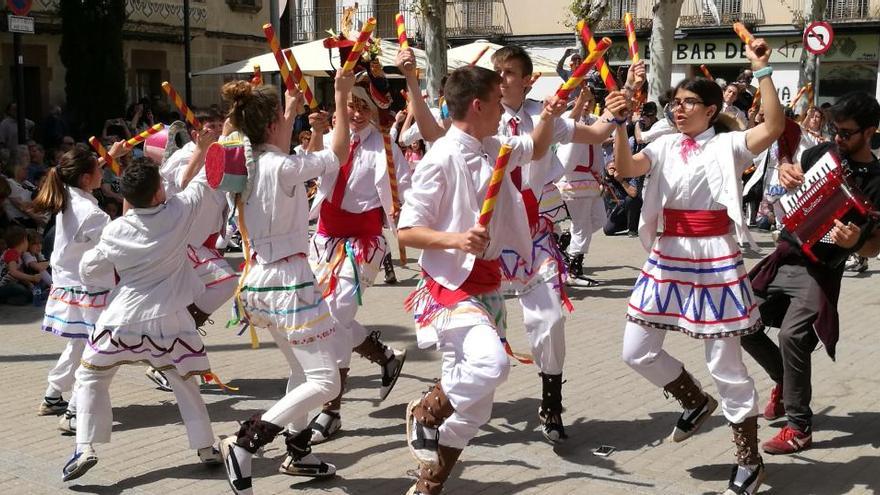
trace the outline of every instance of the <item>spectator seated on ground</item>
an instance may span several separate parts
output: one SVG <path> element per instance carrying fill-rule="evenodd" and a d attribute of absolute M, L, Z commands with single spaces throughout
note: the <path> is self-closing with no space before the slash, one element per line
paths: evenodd
<path fill-rule="evenodd" d="M 5 240 L 7 247 L 0 258 L 0 304 L 21 305 L 31 304 L 32 298 L 32 285 L 40 282 L 40 275 L 29 275 L 23 271 L 22 260 L 22 254 L 28 249 L 28 240 L 26 231 L 22 227 L 14 226 L 7 230 Z"/>

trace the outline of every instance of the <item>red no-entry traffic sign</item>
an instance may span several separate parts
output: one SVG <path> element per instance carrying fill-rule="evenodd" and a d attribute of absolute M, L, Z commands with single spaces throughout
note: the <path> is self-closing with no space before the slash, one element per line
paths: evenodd
<path fill-rule="evenodd" d="M 809 52 L 816 55 L 821 55 L 827 52 L 831 47 L 834 35 L 832 27 L 828 22 L 820 21 L 815 21 L 806 26 L 803 37 L 803 47 Z"/>
<path fill-rule="evenodd" d="M 10 11 L 14 14 L 18 16 L 24 16 L 28 15 L 32 7 L 33 0 L 7 0 L 7 6 Z"/>

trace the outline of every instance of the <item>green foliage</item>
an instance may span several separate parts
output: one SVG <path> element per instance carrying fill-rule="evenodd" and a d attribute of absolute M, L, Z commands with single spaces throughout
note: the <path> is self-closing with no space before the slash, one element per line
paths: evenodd
<path fill-rule="evenodd" d="M 61 0 L 59 8 L 62 21 L 62 40 L 60 50 L 61 60 L 66 69 L 65 84 L 67 104 L 77 121 L 83 124 L 82 131 L 87 134 L 98 134 L 101 130 L 105 119 L 123 116 L 126 103 L 125 70 L 123 56 L 122 29 L 126 19 L 125 0 Z"/>

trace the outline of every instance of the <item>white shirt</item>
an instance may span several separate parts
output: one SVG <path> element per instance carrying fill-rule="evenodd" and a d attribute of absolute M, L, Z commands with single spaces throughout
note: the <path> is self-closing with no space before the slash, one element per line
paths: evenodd
<path fill-rule="evenodd" d="M 502 138 L 495 136 L 479 141 L 453 125 L 425 156 L 413 174 L 413 187 L 407 191 L 399 222 L 399 228 L 420 226 L 443 232 L 465 232 L 477 223 L 495 160 L 502 143 Z M 481 258 L 494 259 L 500 256 L 502 246 L 512 249 L 525 258 L 532 253 L 531 235 L 521 195 L 514 187 L 509 177 L 510 173 L 519 166 L 523 166 L 523 185 L 539 188 L 549 166 L 549 152 L 542 160 L 532 161 L 533 143 L 529 135 L 503 139 L 513 147 L 489 228 L 491 243 Z M 449 289 L 456 289 L 468 278 L 477 256 L 453 249 L 441 250 L 423 250 L 419 262 L 423 270 L 437 282 Z"/>
<path fill-rule="evenodd" d="M 742 110 L 735 106 L 723 102 L 723 107 L 722 112 L 732 116 L 741 124 L 744 130 L 747 124 L 747 119 L 746 115 Z"/>
<path fill-rule="evenodd" d="M 361 140 L 355 151 L 351 171 L 346 185 L 341 208 L 352 213 L 363 213 L 382 206 L 387 216 L 392 212 L 392 198 L 383 139 L 381 132 L 372 125 L 368 126 L 351 137 L 353 141 L 356 136 Z M 392 150 L 398 188 L 399 201 L 403 202 L 403 196 L 410 184 L 410 168 L 399 147 L 392 143 Z M 318 192 L 312 205 L 311 218 L 317 218 L 323 200 L 332 196 L 339 170 L 337 168 L 329 171 L 321 177 Z M 395 225 L 389 216 L 386 220 L 388 225 Z"/>
<path fill-rule="evenodd" d="M 203 171 L 180 194 L 169 197 L 164 204 L 148 208 L 133 208 L 106 226 L 97 245 L 85 253 L 80 263 L 80 276 L 86 286 L 96 285 L 115 269 L 119 277 L 118 285 L 112 291 L 110 304 L 99 318 L 98 325 L 116 326 L 158 318 L 183 310 L 204 290 L 204 284 L 195 273 L 185 253 L 187 245 L 201 243 L 210 233 L 210 228 L 203 218 L 217 214 L 210 209 L 201 207 L 202 199 L 209 190 Z"/>
<path fill-rule="evenodd" d="M 530 135 L 538 124 L 543 110 L 543 104 L 537 101 L 526 99 L 519 109 L 512 109 L 502 103 L 504 110 L 499 127 L 499 134 L 503 136 L 513 136 L 511 121 L 516 120 L 519 135 Z M 556 118 L 553 122 L 553 136 L 551 144 L 566 144 L 572 141 L 575 129 L 575 122 L 570 119 Z M 541 185 L 533 189 L 539 197 L 544 185 L 558 180 L 563 173 L 563 165 L 553 153 L 549 151 L 552 167 Z"/>
<path fill-rule="evenodd" d="M 559 146 L 557 150 L 557 156 L 564 168 L 564 173 L 557 185 L 562 193 L 568 197 L 577 197 L 596 196 L 599 192 L 599 184 L 594 174 L 601 176 L 604 170 L 605 164 L 604 153 L 601 144 L 566 143 Z M 589 126 L 599 119 L 595 115 L 587 114 L 580 120 Z M 591 171 L 575 171 L 578 166 L 588 167 Z M 570 119 L 568 112 L 563 118 Z"/>
<path fill-rule="evenodd" d="M 80 287 L 84 285 L 80 278 L 79 263 L 85 253 L 97 245 L 103 230 L 110 222 L 110 217 L 99 208 L 97 199 L 91 194 L 78 188 L 65 186 L 68 197 L 68 204 L 56 217 L 54 247 L 50 257 L 50 265 L 52 269 L 53 284 L 58 287 Z M 91 287 L 99 289 L 110 289 L 116 284 L 111 272 L 109 277 L 96 281 Z"/>
<path fill-rule="evenodd" d="M 31 193 L 12 178 L 4 177 L 4 178 L 8 183 L 11 190 L 9 198 L 14 198 L 25 203 L 30 203 L 32 200 Z M 25 218 L 29 218 L 26 214 L 14 205 L 11 203 L 13 202 L 8 199 L 3 202 L 6 215 L 10 219 Z"/>
<path fill-rule="evenodd" d="M 166 197 L 178 194 L 184 189 L 183 184 L 184 175 L 190 160 L 196 149 L 195 143 L 189 142 L 181 148 L 175 151 L 160 167 L 160 173 L 162 177 L 166 193 Z M 226 215 L 227 201 L 225 191 L 209 189 L 205 194 L 203 207 L 209 206 L 217 215 L 213 218 L 205 218 L 206 222 L 213 224 L 214 228 L 208 235 L 224 230 Z M 193 245 L 198 246 L 202 244 L 205 239 L 203 239 Z"/>
<path fill-rule="evenodd" d="M 253 151 L 259 154 L 256 159 L 255 176 L 252 181 L 252 189 L 244 208 L 244 216 L 251 245 L 256 255 L 257 262 L 267 264 L 291 255 L 309 252 L 308 216 L 309 208 L 305 181 L 313 177 L 336 172 L 339 166 L 338 159 L 332 150 L 327 149 L 301 155 L 287 155 L 275 146 L 264 144 Z"/>
<path fill-rule="evenodd" d="M 753 244 L 742 215 L 742 174 L 754 157 L 746 145 L 746 133 L 742 131 L 729 132 L 718 134 L 711 127 L 694 138 L 700 149 L 691 154 L 686 163 L 681 156 L 681 145 L 686 136 L 682 134 L 666 135 L 653 142 L 640 152 L 650 160 L 651 164 L 643 192 L 643 203 L 639 232 L 644 247 L 650 251 L 658 228 L 663 208 L 700 210 L 725 208 L 735 227 L 740 241 L 747 240 Z"/>
<path fill-rule="evenodd" d="M 409 146 L 420 139 L 424 139 L 422 134 L 416 122 L 413 122 L 409 128 L 400 135 L 400 143 L 405 146 Z M 441 112 L 438 108 L 429 107 L 429 110 L 435 121 L 439 126 L 443 127 L 443 124 Z M 431 148 L 431 142 L 426 141 L 426 150 Z"/>

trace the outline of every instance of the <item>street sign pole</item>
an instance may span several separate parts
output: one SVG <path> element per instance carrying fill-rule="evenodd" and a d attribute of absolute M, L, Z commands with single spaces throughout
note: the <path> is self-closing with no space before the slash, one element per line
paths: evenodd
<path fill-rule="evenodd" d="M 25 144 L 27 139 L 26 133 L 25 118 L 24 73 L 23 57 L 22 36 L 20 33 L 13 33 L 13 46 L 15 62 L 15 93 L 17 117 L 18 139 L 19 144 Z"/>

